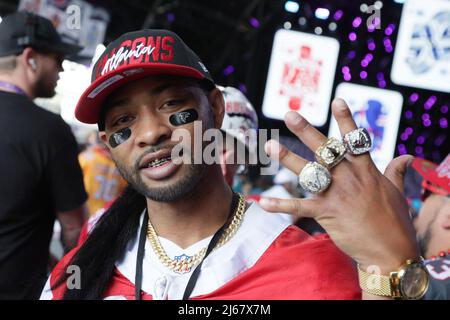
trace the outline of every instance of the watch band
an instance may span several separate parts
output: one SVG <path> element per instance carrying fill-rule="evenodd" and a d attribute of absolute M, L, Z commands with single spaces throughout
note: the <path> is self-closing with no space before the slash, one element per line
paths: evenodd
<path fill-rule="evenodd" d="M 370 294 L 379 296 L 394 297 L 392 290 L 392 287 L 390 277 L 374 273 L 369 273 L 362 270 L 358 263 L 358 267 L 359 284 L 362 290 Z"/>

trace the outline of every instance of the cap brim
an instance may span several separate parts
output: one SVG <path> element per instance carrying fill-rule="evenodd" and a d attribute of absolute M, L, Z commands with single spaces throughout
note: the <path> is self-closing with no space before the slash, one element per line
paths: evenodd
<path fill-rule="evenodd" d="M 99 120 L 99 115 L 104 101 L 113 91 L 130 82 L 153 75 L 160 75 L 165 74 L 172 75 L 176 75 L 198 79 L 208 79 L 200 72 L 193 68 L 184 66 L 161 63 L 153 63 L 145 64 L 120 67 L 95 80 L 84 92 L 78 102 L 75 111 L 75 117 L 81 122 L 89 124 L 96 124 Z"/>

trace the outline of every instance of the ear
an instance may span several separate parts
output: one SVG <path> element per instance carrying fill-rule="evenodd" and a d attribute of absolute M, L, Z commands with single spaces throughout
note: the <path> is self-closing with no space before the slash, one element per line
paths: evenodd
<path fill-rule="evenodd" d="M 208 97 L 213 114 L 214 118 L 214 126 L 217 130 L 221 128 L 225 110 L 225 102 L 223 96 L 221 92 L 218 88 L 214 88 L 210 93 Z"/>
<path fill-rule="evenodd" d="M 32 73 L 36 73 L 38 68 L 39 62 L 38 63 L 39 57 L 39 56 L 37 52 L 33 49 L 29 47 L 28 47 L 26 48 L 25 48 L 21 55 L 19 57 L 20 63 L 26 71 L 31 71 Z M 34 61 L 34 66 L 32 65 L 33 63 L 30 63 L 30 61 Z"/>
<path fill-rule="evenodd" d="M 98 134 L 98 136 L 102 143 L 109 149 L 109 144 L 107 142 L 107 136 L 105 131 L 100 131 Z"/>

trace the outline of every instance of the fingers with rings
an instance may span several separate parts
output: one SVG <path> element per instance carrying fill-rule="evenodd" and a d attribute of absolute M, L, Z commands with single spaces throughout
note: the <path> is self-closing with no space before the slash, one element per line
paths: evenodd
<path fill-rule="evenodd" d="M 315 153 L 316 160 L 322 165 L 329 169 L 335 166 L 345 158 L 346 149 L 343 143 L 337 139 L 332 137 L 328 139 L 321 145 L 317 149 Z"/>
<path fill-rule="evenodd" d="M 362 128 L 358 128 L 353 118 L 350 110 L 346 103 L 343 99 L 335 99 L 332 103 L 332 112 L 338 124 L 340 132 L 343 137 L 343 142 L 347 151 L 352 155 L 360 155 L 366 153 L 371 150 L 372 144 L 370 135 L 366 129 Z"/>
<path fill-rule="evenodd" d="M 318 163 L 312 162 L 308 162 L 301 157 L 295 154 L 286 147 L 275 140 L 269 140 L 265 146 L 266 153 L 274 160 L 279 162 L 284 166 L 298 175 L 299 175 L 299 183 L 302 188 L 311 193 L 317 193 L 326 189 L 331 182 L 331 176 L 328 169 Z"/>
<path fill-rule="evenodd" d="M 370 151 L 372 146 L 372 143 L 369 132 L 364 128 L 359 128 L 346 133 L 343 137 L 343 141 L 346 149 L 353 155 L 360 155 L 366 153 Z"/>

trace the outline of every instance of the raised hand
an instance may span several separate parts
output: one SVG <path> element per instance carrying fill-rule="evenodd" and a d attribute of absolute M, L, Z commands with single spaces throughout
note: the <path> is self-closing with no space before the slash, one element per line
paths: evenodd
<path fill-rule="evenodd" d="M 368 153 L 353 155 L 347 152 L 344 159 L 330 169 L 331 183 L 327 189 L 317 194 L 311 199 L 293 199 L 289 200 L 273 199 L 262 199 L 261 205 L 266 211 L 290 213 L 297 216 L 314 218 L 327 232 L 336 245 L 364 268 L 375 265 L 379 267 L 382 273 L 386 274 L 397 269 L 408 259 L 417 259 L 419 255 L 414 229 L 409 217 L 408 207 L 402 194 L 403 188 L 403 176 L 408 163 L 412 160 L 411 156 L 398 157 L 389 164 L 384 174 L 379 172 Z M 328 139 L 295 112 L 289 112 L 285 118 L 286 126 L 308 147 L 314 152 Z M 276 141 L 271 140 L 266 143 L 265 150 L 271 158 L 279 160 L 283 165 L 297 174 L 301 173 L 308 161 L 290 151 Z M 332 112 L 338 123 L 341 136 L 357 128 L 347 104 L 341 99 L 335 99 L 332 104 Z"/>

